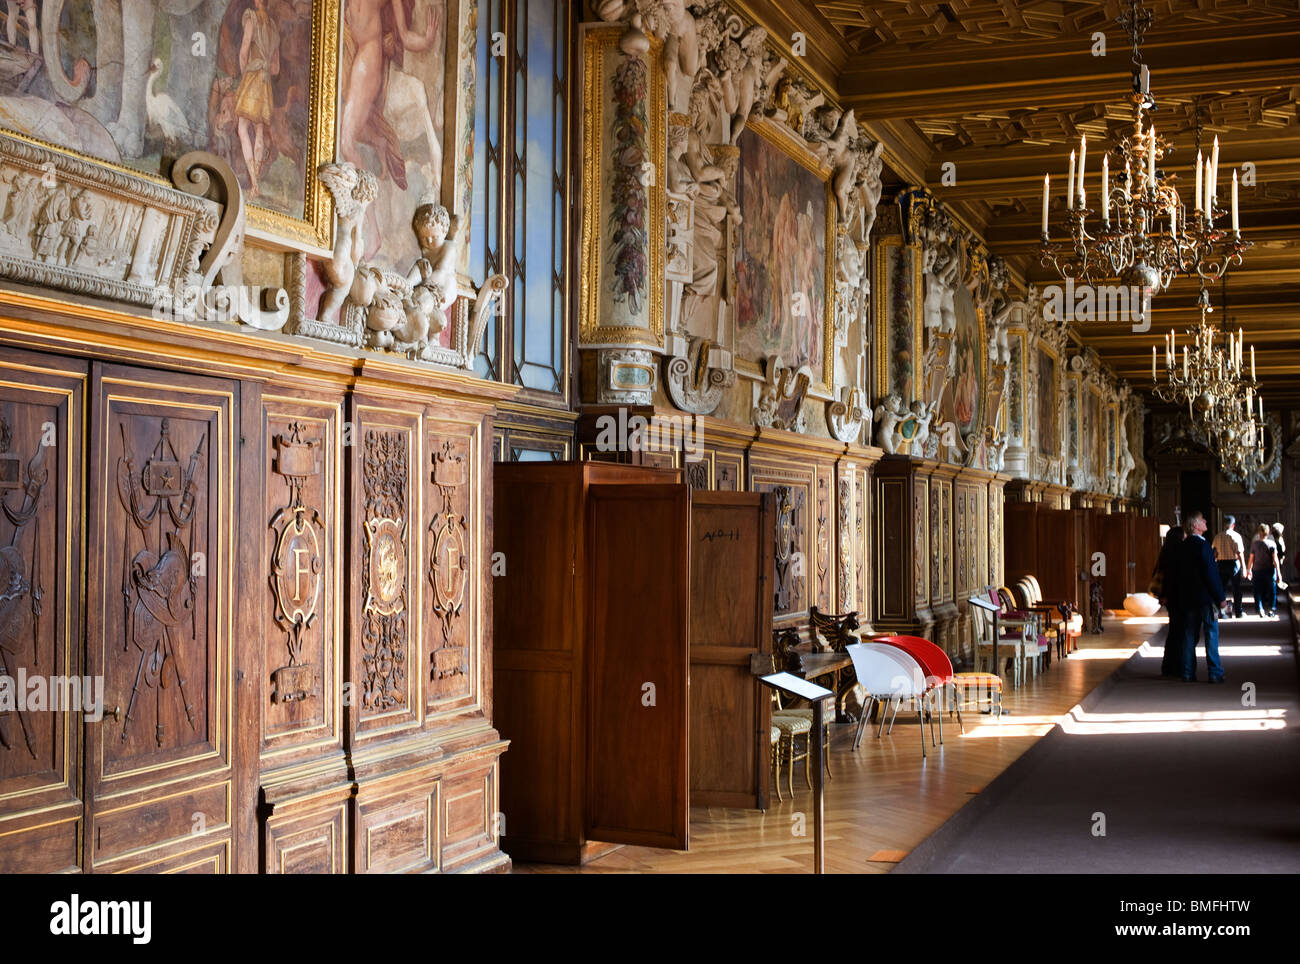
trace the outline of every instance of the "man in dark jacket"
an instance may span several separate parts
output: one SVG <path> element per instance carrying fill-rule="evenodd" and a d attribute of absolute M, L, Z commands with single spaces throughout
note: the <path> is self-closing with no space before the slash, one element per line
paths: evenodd
<path fill-rule="evenodd" d="M 1212 546 L 1202 537 L 1208 526 L 1202 513 L 1193 511 L 1184 522 L 1188 535 L 1180 554 L 1178 589 L 1186 617 L 1185 642 L 1183 657 L 1183 680 L 1196 681 L 1196 645 L 1203 630 L 1209 683 L 1224 683 L 1223 671 L 1218 652 L 1218 614 L 1226 598 Z"/>

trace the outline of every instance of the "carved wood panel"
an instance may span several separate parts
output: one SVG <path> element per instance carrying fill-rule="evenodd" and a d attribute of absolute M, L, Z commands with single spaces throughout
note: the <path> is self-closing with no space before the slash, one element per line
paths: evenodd
<path fill-rule="evenodd" d="M 744 458 L 742 453 L 720 450 L 714 456 L 714 488 L 718 491 L 744 491 Z"/>
<path fill-rule="evenodd" d="M 264 764 L 283 759 L 288 748 L 323 741 L 341 744 L 342 722 L 338 696 L 342 671 L 341 568 L 339 554 L 341 411 L 339 403 L 263 395 L 264 514 L 266 526 L 262 558 L 266 573 L 263 626 L 262 741 Z"/>
<path fill-rule="evenodd" d="M 423 645 L 425 705 L 429 708 L 475 692 L 478 673 L 477 622 L 477 581 L 483 578 L 479 524 L 474 497 L 481 489 L 478 435 L 450 424 L 434 423 L 427 434 L 423 484 L 427 486 L 424 536 L 423 595 L 427 602 Z"/>
<path fill-rule="evenodd" d="M 814 556 L 810 520 L 814 471 L 801 474 L 790 471 L 751 469 L 750 490 L 773 493 L 775 564 L 774 597 L 773 615 L 775 619 L 798 616 L 807 612 L 809 605 L 809 587 L 810 567 Z"/>
<path fill-rule="evenodd" d="M 937 585 L 937 559 L 928 556 L 927 549 L 927 541 L 930 533 L 929 490 L 927 480 L 915 479 L 913 483 L 913 514 L 912 523 L 914 582 L 914 602 L 919 607 L 925 606 L 929 599 L 931 574 L 926 565 L 926 559 L 931 558 L 931 566 L 935 568 L 933 582 Z M 937 518 L 937 498 L 933 517 Z"/>
<path fill-rule="evenodd" d="M 419 715 L 418 699 L 422 660 L 417 640 L 420 592 L 416 583 L 426 568 L 417 552 L 422 539 L 419 495 L 423 462 L 419 414 L 360 402 L 353 398 L 352 517 L 352 616 L 349 699 L 356 736 L 417 724 Z"/>
<path fill-rule="evenodd" d="M 0 358 L 0 787 L 0 873 L 45 872 L 74 869 L 79 865 L 78 830 L 82 816 L 80 754 L 83 719 L 103 693 L 82 678 L 80 573 L 84 571 L 80 525 L 82 500 L 81 467 L 85 366 L 21 352 L 5 351 Z"/>
<path fill-rule="evenodd" d="M 85 843 L 92 867 L 116 854 L 169 843 L 179 849 L 199 829 L 206 840 L 229 838 L 232 818 L 231 694 L 234 683 L 232 580 L 238 527 L 233 513 L 238 385 L 216 379 L 97 365 L 92 370 L 91 502 L 89 548 L 88 672 L 104 677 L 105 717 L 87 730 L 87 779 L 93 810 Z M 167 794 L 146 793 L 138 806 L 118 802 L 167 783 Z M 138 852 L 116 869 L 136 867 L 142 859 Z"/>

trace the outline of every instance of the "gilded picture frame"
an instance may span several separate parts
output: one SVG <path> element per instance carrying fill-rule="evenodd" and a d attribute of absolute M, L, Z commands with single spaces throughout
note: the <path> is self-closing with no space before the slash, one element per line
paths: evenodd
<path fill-rule="evenodd" d="M 664 338 L 664 261 L 666 250 L 666 209 L 664 179 L 660 176 L 646 177 L 646 229 L 645 306 L 633 313 L 636 323 L 601 324 L 611 301 L 604 285 L 608 279 L 609 195 L 613 150 L 605 145 L 613 104 L 606 92 L 623 57 L 618 45 L 624 27 L 583 25 L 581 35 L 582 67 L 582 190 L 579 297 L 579 341 L 584 346 L 641 346 L 662 350 Z M 648 67 L 645 101 L 645 154 L 657 168 L 666 156 L 666 83 L 662 67 L 661 42 L 652 36 L 650 50 L 642 57 Z"/>
<path fill-rule="evenodd" d="M 333 244 L 334 208 L 332 196 L 315 175 L 319 165 L 334 160 L 337 131 L 339 54 L 341 39 L 341 0 L 313 0 L 310 23 L 310 62 L 306 77 L 306 140 L 302 164 L 302 217 L 295 216 L 260 205 L 246 193 L 246 232 L 249 237 L 283 251 L 294 247 L 326 254 Z M 22 141 L 59 152 L 108 170 L 143 178 L 170 187 L 169 171 L 152 170 L 137 164 L 108 160 L 72 145 L 39 138 L 5 124 L 0 124 L 0 131 Z M 216 52 L 194 51 L 200 44 L 217 45 L 220 33 L 209 39 L 203 33 L 195 33 L 190 53 L 195 56 L 216 56 Z M 180 141 L 163 152 L 163 160 L 180 149 L 209 149 L 208 145 Z M 150 97 L 158 96 L 151 87 Z M 228 95 L 234 101 L 235 91 Z"/>

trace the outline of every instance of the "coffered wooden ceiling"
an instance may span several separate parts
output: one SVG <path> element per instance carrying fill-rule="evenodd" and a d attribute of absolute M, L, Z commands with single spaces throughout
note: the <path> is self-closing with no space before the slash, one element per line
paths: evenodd
<path fill-rule="evenodd" d="M 1131 128 L 1131 47 L 1116 19 L 1128 3 L 1072 0 L 914 2 L 910 0 L 801 0 L 808 35 L 818 44 L 819 73 L 831 74 L 840 100 L 886 142 L 896 167 L 933 188 L 1006 259 L 1017 277 L 1043 285 L 1060 279 L 1038 262 L 1038 236 L 1043 174 L 1064 183 L 1070 148 L 1086 133 L 1091 149 Z M 1184 185 L 1193 178 L 1197 121 L 1205 144 L 1220 136 L 1222 173 L 1253 163 L 1257 183 L 1241 194 L 1243 235 L 1256 244 L 1227 278 L 1228 314 L 1255 345 L 1266 402 L 1300 403 L 1300 0 L 1145 0 L 1154 20 L 1141 45 L 1157 104 L 1155 126 L 1176 148 L 1165 164 Z M 1077 333 L 1141 391 L 1150 387 L 1150 350 L 1170 328 L 1180 331 L 1196 322 L 1196 283 L 1181 278 L 1154 303 L 1152 331 L 1142 334 L 1116 323 L 1083 325 Z M 1064 195 L 1058 189 L 1052 216 L 1054 235 L 1060 236 Z M 1106 56 L 1094 56 L 1094 34 L 1105 33 Z M 957 183 L 941 184 L 948 161 Z M 1224 291 L 1216 284 L 1211 294 L 1218 307 Z"/>

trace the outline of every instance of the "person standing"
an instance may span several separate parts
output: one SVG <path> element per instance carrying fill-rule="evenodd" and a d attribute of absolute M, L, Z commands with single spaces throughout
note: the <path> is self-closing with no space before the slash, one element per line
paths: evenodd
<path fill-rule="evenodd" d="M 1184 525 L 1188 534 L 1179 556 L 1178 579 L 1179 600 L 1186 614 L 1182 671 L 1183 680 L 1190 682 L 1196 681 L 1196 644 L 1203 635 L 1206 655 L 1208 683 L 1224 683 L 1224 676 L 1218 650 L 1218 613 L 1226 599 L 1212 547 L 1203 537 L 1208 525 L 1202 512 L 1194 511 L 1187 516 Z"/>
<path fill-rule="evenodd" d="M 1271 618 L 1275 615 L 1276 603 L 1276 591 L 1279 568 L 1277 546 L 1273 540 L 1268 525 L 1260 524 L 1257 528 L 1255 537 L 1251 546 L 1251 557 L 1250 562 L 1254 592 L 1260 618 Z"/>
<path fill-rule="evenodd" d="M 1168 618 L 1161 669 L 1161 676 L 1171 678 L 1183 678 L 1183 647 L 1186 623 L 1185 612 L 1181 605 L 1178 588 L 1178 561 L 1185 535 L 1182 527 L 1172 527 L 1168 531 L 1154 570 L 1150 587 L 1151 592 L 1167 610 Z"/>
<path fill-rule="evenodd" d="M 1278 565 L 1278 588 L 1286 588 L 1286 584 L 1282 577 L 1282 572 L 1286 562 L 1287 549 L 1284 537 L 1284 525 L 1280 522 L 1274 522 L 1271 527 L 1273 539 L 1277 547 Z"/>
<path fill-rule="evenodd" d="M 1215 536 L 1212 544 L 1219 571 L 1221 581 L 1226 591 L 1231 589 L 1233 604 L 1229 611 L 1234 618 L 1242 618 L 1242 588 L 1241 581 L 1246 568 L 1245 549 L 1242 537 L 1235 530 L 1235 517 L 1231 515 L 1224 515 L 1224 529 Z"/>

